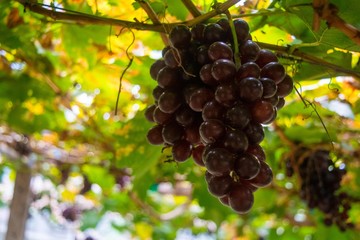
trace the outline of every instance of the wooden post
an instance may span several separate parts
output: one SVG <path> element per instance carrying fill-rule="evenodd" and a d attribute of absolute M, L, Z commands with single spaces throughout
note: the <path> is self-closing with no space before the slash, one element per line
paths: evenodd
<path fill-rule="evenodd" d="M 5 240 L 24 240 L 26 222 L 28 215 L 30 192 L 31 172 L 29 168 L 23 165 L 17 172 L 16 176 L 13 196 L 10 208 L 10 215 L 9 217 L 7 231 Z"/>

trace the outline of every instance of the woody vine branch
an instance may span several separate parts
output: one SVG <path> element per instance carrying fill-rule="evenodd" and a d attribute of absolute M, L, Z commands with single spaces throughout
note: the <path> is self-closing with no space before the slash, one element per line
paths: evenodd
<path fill-rule="evenodd" d="M 29 0 L 14 0 L 24 5 L 25 9 L 45 16 L 57 21 L 61 20 L 82 25 L 102 25 L 119 26 L 131 29 L 150 31 L 165 33 L 170 31 L 175 26 L 179 24 L 184 24 L 190 27 L 202 22 L 206 21 L 218 15 L 227 12 L 225 11 L 237 3 L 241 0 L 229 0 L 216 6 L 213 10 L 203 14 L 194 11 L 194 5 L 189 4 L 189 1 L 182 1 L 194 17 L 193 19 L 184 22 L 168 23 L 161 23 L 151 8 L 148 7 L 145 2 L 141 0 L 137 0 L 146 12 L 154 24 L 151 24 L 135 21 L 134 22 L 98 16 L 69 10 L 56 8 L 56 7 L 44 5 L 40 3 L 29 2 Z M 314 0 L 313 5 L 315 12 L 314 25 L 315 29 L 320 18 L 326 20 L 330 27 L 336 27 L 340 30 L 356 43 L 360 45 L 360 32 L 351 25 L 347 23 L 338 16 L 336 11 L 332 11 L 328 2 L 324 0 L 320 1 Z M 290 53 L 288 47 L 262 43 L 257 43 L 262 47 L 277 51 L 279 53 L 297 57 L 304 61 L 331 69 L 337 72 L 341 72 L 348 75 L 358 78 L 360 78 L 360 72 L 330 63 L 314 56 L 304 53 L 297 49 L 291 52 Z"/>

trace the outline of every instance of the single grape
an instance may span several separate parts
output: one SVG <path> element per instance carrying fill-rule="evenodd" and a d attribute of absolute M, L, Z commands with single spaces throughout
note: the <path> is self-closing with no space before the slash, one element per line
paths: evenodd
<path fill-rule="evenodd" d="M 157 100 L 158 102 L 158 100 L 163 92 L 165 91 L 165 89 L 159 86 L 157 86 L 153 89 L 152 94 L 154 98 L 156 102 Z"/>
<path fill-rule="evenodd" d="M 260 171 L 256 177 L 248 181 L 251 183 L 251 184 L 257 187 L 265 187 L 271 184 L 273 178 L 273 174 L 271 169 L 267 163 L 263 161 L 260 161 L 260 166 L 261 164 Z"/>
<path fill-rule="evenodd" d="M 247 38 L 249 34 L 249 26 L 247 22 L 242 19 L 237 19 L 233 21 L 235 28 L 236 33 L 238 41 L 241 42 L 245 41 Z"/>
<path fill-rule="evenodd" d="M 161 125 L 155 125 L 148 131 L 147 135 L 147 139 L 150 144 L 155 145 L 160 145 L 164 143 L 164 141 L 162 135 L 163 126 Z"/>
<path fill-rule="evenodd" d="M 258 52 L 258 56 L 255 62 L 261 68 L 265 66 L 267 64 L 271 62 L 278 62 L 278 58 L 276 56 L 272 51 L 264 49 L 262 49 Z"/>
<path fill-rule="evenodd" d="M 200 112 L 201 112 L 205 104 L 210 101 L 214 98 L 214 93 L 211 89 L 207 88 L 199 88 L 192 93 L 190 97 L 189 104 L 190 108 L 195 111 Z"/>
<path fill-rule="evenodd" d="M 282 108 L 285 104 L 285 99 L 284 98 L 280 98 L 279 97 L 278 102 L 276 105 L 276 109 L 278 110 Z"/>
<path fill-rule="evenodd" d="M 236 73 L 236 68 L 235 63 L 230 60 L 226 59 L 218 59 L 213 63 L 211 71 L 212 75 L 217 81 L 221 81 L 232 80 L 234 77 Z"/>
<path fill-rule="evenodd" d="M 204 39 L 206 43 L 210 44 L 217 41 L 222 41 L 226 37 L 225 32 L 222 27 L 218 24 L 214 23 L 207 24 L 204 30 Z"/>
<path fill-rule="evenodd" d="M 164 57 L 167 51 L 171 49 L 171 46 L 167 45 L 169 46 L 164 47 L 162 50 L 162 57 Z"/>
<path fill-rule="evenodd" d="M 208 49 L 208 54 L 209 58 L 213 61 L 215 61 L 219 59 L 225 59 L 232 60 L 233 58 L 233 52 L 230 46 L 223 42 L 215 42 L 211 44 Z"/>
<path fill-rule="evenodd" d="M 192 39 L 198 42 L 203 42 L 204 40 L 204 30 L 206 26 L 205 24 L 201 23 L 199 23 L 192 27 L 191 31 Z"/>
<path fill-rule="evenodd" d="M 212 64 L 204 64 L 200 70 L 199 75 L 201 80 L 206 84 L 211 86 L 215 86 L 219 84 L 219 83 L 212 75 Z"/>
<path fill-rule="evenodd" d="M 252 179 L 257 176 L 257 175 L 260 171 L 260 161 L 256 158 L 253 155 L 244 153 L 245 154 L 240 154 L 240 155 L 237 159 L 236 157 L 235 163 L 234 170 L 239 177 L 243 179 L 248 180 Z"/>
<path fill-rule="evenodd" d="M 232 186 L 233 181 L 231 177 L 229 175 L 226 175 L 222 176 L 215 176 L 209 179 L 208 184 L 208 190 L 213 196 L 218 197 L 222 197 L 226 195 L 230 190 Z"/>
<path fill-rule="evenodd" d="M 211 178 L 215 177 L 214 176 L 214 175 L 210 173 L 210 172 L 206 170 L 205 173 L 205 179 L 207 183 L 211 180 Z"/>
<path fill-rule="evenodd" d="M 188 126 L 195 122 L 196 117 L 196 113 L 187 106 L 182 106 L 184 107 L 179 108 L 176 113 L 175 116 L 176 120 L 180 125 L 184 126 Z"/>
<path fill-rule="evenodd" d="M 284 67 L 280 63 L 276 62 L 271 62 L 267 64 L 261 69 L 261 77 L 264 77 L 272 79 L 276 84 L 279 84 L 285 78 L 286 74 Z"/>
<path fill-rule="evenodd" d="M 262 100 L 255 101 L 250 110 L 251 110 L 251 116 L 253 120 L 254 121 L 258 123 L 264 123 L 272 119 L 273 115 L 274 113 L 275 115 L 275 110 L 271 103 L 263 100 Z"/>
<path fill-rule="evenodd" d="M 244 131 L 248 139 L 251 144 L 259 144 L 264 139 L 265 135 L 262 125 L 258 123 L 254 122 L 251 122 L 245 127 Z"/>
<path fill-rule="evenodd" d="M 248 77 L 259 78 L 261 70 L 257 64 L 253 62 L 248 62 L 241 65 L 236 74 L 236 82 L 239 82 L 243 79 Z"/>
<path fill-rule="evenodd" d="M 266 155 L 263 149 L 260 145 L 256 144 L 252 144 L 250 145 L 249 145 L 247 150 L 246 152 L 253 155 L 254 156 L 261 161 L 265 161 L 266 159 Z"/>
<path fill-rule="evenodd" d="M 153 114 L 155 109 L 157 106 L 155 104 L 151 104 L 153 105 L 148 106 L 146 110 L 145 109 L 145 114 L 144 114 L 146 119 L 150 122 L 154 122 Z"/>
<path fill-rule="evenodd" d="M 156 80 L 157 78 L 157 76 L 160 70 L 166 66 L 165 61 L 161 59 L 160 59 L 156 61 L 151 65 L 150 70 L 150 75 L 152 79 Z"/>
<path fill-rule="evenodd" d="M 186 84 L 182 91 L 182 93 L 184 97 L 187 104 L 189 104 L 191 95 L 196 91 L 194 90 L 197 90 L 203 87 L 203 85 L 198 82 L 193 82 Z"/>
<path fill-rule="evenodd" d="M 239 101 L 235 103 L 234 106 L 227 110 L 225 117 L 225 119 L 226 123 L 230 125 L 232 127 L 241 129 L 243 128 L 249 123 L 250 119 L 251 116 L 247 107 L 245 104 Z"/>
<path fill-rule="evenodd" d="M 205 146 L 202 156 L 203 162 L 206 158 L 206 157 L 210 150 L 212 150 L 216 148 L 217 148 L 221 147 L 220 148 L 222 147 L 218 145 L 220 144 L 214 143 L 212 144 L 207 144 L 203 146 Z"/>
<path fill-rule="evenodd" d="M 189 46 L 190 44 L 192 34 L 191 33 L 190 29 L 185 25 L 177 25 L 170 31 L 169 38 L 173 46 L 177 48 L 185 48 Z"/>
<path fill-rule="evenodd" d="M 228 129 L 222 141 L 221 141 L 224 147 L 225 148 L 231 152 L 234 153 L 240 153 L 246 151 L 248 147 L 248 139 L 244 132 L 242 130 L 238 129 Z"/>
<path fill-rule="evenodd" d="M 270 124 L 276 119 L 277 115 L 277 110 L 278 109 L 274 108 L 274 112 L 271 118 L 263 123 L 262 124 L 266 125 Z"/>
<path fill-rule="evenodd" d="M 239 184 L 230 191 L 228 195 L 229 203 L 230 207 L 235 211 L 238 213 L 243 214 L 249 212 L 254 202 L 254 198 L 253 194 L 251 190 L 245 186 Z"/>
<path fill-rule="evenodd" d="M 191 156 L 192 152 L 192 144 L 185 140 L 179 140 L 175 142 L 172 148 L 172 155 L 174 160 L 178 162 L 183 162 L 185 161 Z"/>
<path fill-rule="evenodd" d="M 263 93 L 262 97 L 264 98 L 268 98 L 273 97 L 276 93 L 277 95 L 278 87 L 274 81 L 272 79 L 268 78 L 260 78 L 260 82 L 262 83 L 263 89 Z"/>
<path fill-rule="evenodd" d="M 181 86 L 181 79 L 178 77 L 181 76 L 179 71 L 177 68 L 173 68 L 166 66 L 160 70 L 157 76 L 157 81 L 159 86 L 163 88 L 174 87 L 178 87 L 180 84 Z"/>
<path fill-rule="evenodd" d="M 171 122 L 163 126 L 162 132 L 162 136 L 164 140 L 164 142 L 169 144 L 172 145 L 177 141 L 183 138 L 184 132 L 184 128 L 175 122 Z"/>
<path fill-rule="evenodd" d="M 293 82 L 292 78 L 288 75 L 286 75 L 283 81 L 280 82 L 277 86 L 277 95 L 282 98 L 283 98 L 287 96 L 292 92 L 293 88 Z"/>
<path fill-rule="evenodd" d="M 197 63 L 201 66 L 211 62 L 211 61 L 208 54 L 208 46 L 206 45 L 202 45 L 198 47 L 196 51 L 196 59 Z"/>
<path fill-rule="evenodd" d="M 255 78 L 251 77 L 249 77 L 242 79 L 238 84 L 238 85 L 240 96 L 243 100 L 251 102 L 261 98 L 261 97 L 263 94 L 263 87 L 261 81 Z"/>
<path fill-rule="evenodd" d="M 250 62 L 254 62 L 257 58 L 260 48 L 256 43 L 251 40 L 248 40 L 242 44 L 240 50 L 241 58 L 241 62 L 243 63 Z"/>
<path fill-rule="evenodd" d="M 210 101 L 205 104 L 202 111 L 202 119 L 205 121 L 211 119 L 217 119 L 221 120 L 224 118 L 225 110 L 226 110 L 224 106 L 223 106 L 219 103 L 217 101 L 213 100 L 214 101 Z"/>
<path fill-rule="evenodd" d="M 219 85 L 218 85 L 215 91 L 215 97 L 216 101 L 220 103 L 225 106 L 229 107 L 232 106 L 235 101 L 237 97 L 235 85 L 231 82 L 226 82 Z"/>
<path fill-rule="evenodd" d="M 279 102 L 279 97 L 276 93 L 274 96 L 268 98 L 264 98 L 262 99 L 268 102 L 271 103 L 272 106 L 276 107 Z"/>
<path fill-rule="evenodd" d="M 173 114 L 171 113 L 166 113 L 162 111 L 161 110 L 159 107 L 156 107 L 153 113 L 153 118 L 155 123 L 162 125 L 169 123 L 173 118 Z"/>
<path fill-rule="evenodd" d="M 183 101 L 182 97 L 181 96 L 178 92 L 171 90 L 165 90 L 160 97 L 158 101 L 158 106 L 160 109 L 162 111 L 166 113 L 174 113 L 181 105 Z"/>
<path fill-rule="evenodd" d="M 203 145 L 199 145 L 194 148 L 193 147 L 192 156 L 193 158 L 195 163 L 200 166 L 204 167 L 205 165 L 202 159 L 202 155 L 205 148 L 205 146 Z"/>
<path fill-rule="evenodd" d="M 220 25 L 227 34 L 227 35 L 230 34 L 231 34 L 231 30 L 229 22 L 229 20 L 225 18 L 220 18 L 222 19 L 219 19 L 216 23 Z"/>
<path fill-rule="evenodd" d="M 200 126 L 199 131 L 201 138 L 206 144 L 213 143 L 225 134 L 225 127 L 223 123 L 219 120 L 213 119 L 209 119 L 211 120 L 204 121 Z"/>
<path fill-rule="evenodd" d="M 186 127 L 185 130 L 185 139 L 191 143 L 195 145 L 201 143 L 201 140 L 199 130 L 200 125 L 199 123 L 195 123 L 191 125 Z"/>
<path fill-rule="evenodd" d="M 168 67 L 175 68 L 181 66 L 183 61 L 182 60 L 184 57 L 183 53 L 180 51 L 176 49 L 171 48 L 165 53 L 164 58 L 165 63 Z"/>
<path fill-rule="evenodd" d="M 230 152 L 223 148 L 215 148 L 209 150 L 204 159 L 205 166 L 210 173 L 217 176 L 228 174 L 233 170 L 234 164 L 234 155 L 230 153 Z"/>

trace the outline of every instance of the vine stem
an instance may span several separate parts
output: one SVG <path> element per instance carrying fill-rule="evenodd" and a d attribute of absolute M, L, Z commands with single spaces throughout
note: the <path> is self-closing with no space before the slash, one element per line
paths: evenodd
<path fill-rule="evenodd" d="M 295 144 L 286 136 L 282 128 L 275 122 L 274 121 L 273 126 L 275 131 L 281 140 L 293 150 L 295 150 L 297 148 Z"/>
<path fill-rule="evenodd" d="M 192 15 L 195 18 L 201 16 L 202 14 L 197 7 L 196 7 L 192 1 L 193 0 L 181 0 L 182 2 Z"/>
<path fill-rule="evenodd" d="M 149 4 L 149 3 L 143 0 L 136 0 L 143 9 L 147 14 L 150 19 L 153 23 L 154 24 L 161 24 L 161 22 L 158 17 L 156 13 Z M 169 45 L 169 39 L 166 33 L 160 33 L 162 39 L 165 45 Z"/>
<path fill-rule="evenodd" d="M 325 20 L 329 28 L 332 27 L 336 28 L 342 32 L 348 37 L 355 43 L 359 45 L 360 45 L 360 30 L 348 23 L 338 16 L 338 10 L 336 6 L 328 2 L 328 0 L 313 0 L 314 16 L 313 22 L 313 26 L 314 30 L 318 30 L 320 26 L 320 19 L 321 19 Z"/>
<path fill-rule="evenodd" d="M 98 25 L 106 25 L 117 26 L 140 30 L 145 30 L 157 32 L 163 32 L 168 33 L 174 27 L 180 24 L 183 24 L 188 26 L 192 26 L 205 21 L 220 14 L 225 12 L 229 8 L 241 0 L 229 0 L 223 3 L 218 5 L 217 8 L 205 14 L 199 16 L 189 21 L 172 23 L 167 24 L 163 23 L 159 24 L 148 24 L 140 22 L 135 22 L 103 17 L 79 12 L 56 7 L 44 4 L 38 3 L 29 2 L 28 0 L 15 0 L 24 6 L 25 10 L 29 10 L 36 13 L 49 17 L 55 20 L 63 20 L 79 24 L 85 25 L 89 24 Z"/>
<path fill-rule="evenodd" d="M 237 36 L 235 26 L 233 22 L 232 17 L 229 11 L 227 9 L 225 12 L 226 16 L 227 16 L 231 31 L 233 38 L 234 51 L 234 55 L 235 65 L 237 70 L 239 69 L 241 65 L 241 61 L 239 52 L 239 48 Z"/>
<path fill-rule="evenodd" d="M 299 60 L 303 60 L 304 61 L 331 69 L 337 72 L 341 72 L 352 76 L 358 79 L 360 78 L 360 72 L 345 68 L 324 60 L 320 58 L 305 53 L 297 49 L 292 50 L 291 47 L 280 46 L 266 43 L 259 42 L 255 42 L 262 48 L 273 50 L 281 54 L 288 56 L 294 56 L 299 58 Z"/>

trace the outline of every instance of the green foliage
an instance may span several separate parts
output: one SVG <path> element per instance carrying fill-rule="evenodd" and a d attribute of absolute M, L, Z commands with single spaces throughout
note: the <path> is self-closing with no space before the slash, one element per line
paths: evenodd
<path fill-rule="evenodd" d="M 360 211 L 359 203 L 354 203 L 350 215 L 357 228 L 342 233 L 336 227 L 328 228 L 322 223 L 324 215 L 318 211 L 310 210 L 300 199 L 298 192 L 300 183 L 296 177 L 286 178 L 284 160 L 293 155 L 294 145 L 329 149 L 345 163 L 348 171 L 342 189 L 356 198 L 360 198 L 360 171 L 358 167 L 360 142 L 360 89 L 359 85 L 360 67 L 359 63 L 360 46 L 337 29 L 329 28 L 323 20 L 318 31 L 312 30 L 313 12 L 312 0 L 288 0 L 283 1 L 246 1 L 247 5 L 228 9 L 234 17 L 246 15 L 245 20 L 249 22 L 254 39 L 267 44 L 278 52 L 279 60 L 287 66 L 287 71 L 296 81 L 294 92 L 286 98 L 287 104 L 278 113 L 278 117 L 274 124 L 266 127 L 266 138 L 262 145 L 266 151 L 267 161 L 274 171 L 274 183 L 268 188 L 258 190 L 255 194 L 255 203 L 251 212 L 243 216 L 237 215 L 208 193 L 204 177 L 204 169 L 195 165 L 192 159 L 179 165 L 169 159 L 172 150 L 148 144 L 146 138 L 147 131 L 153 125 L 144 118 L 144 108 L 153 103 L 152 91 L 157 82 L 150 78 L 149 70 L 155 56 L 164 46 L 160 33 L 123 28 L 111 24 L 95 25 L 89 23 L 58 19 L 54 20 L 26 9 L 17 1 L 0 3 L 0 114 L 0 148 L 5 141 L 2 137 L 16 133 L 29 136 L 34 145 L 37 160 L 33 171 L 55 181 L 64 178 L 57 191 L 68 191 L 73 198 L 81 194 L 79 190 L 66 185 L 67 175 L 83 175 L 96 187 L 81 195 L 95 206 L 83 213 L 80 230 L 93 229 L 107 211 L 119 212 L 130 220 L 124 225 L 113 225 L 120 232 L 126 230 L 139 239 L 175 239 L 178 229 L 191 229 L 194 234 L 214 233 L 210 236 L 220 239 L 259 239 L 260 235 L 268 239 L 356 239 L 360 223 L 357 217 Z M 117 1 L 109 0 L 87 1 L 69 0 L 62 3 L 65 9 L 88 14 L 100 21 L 104 17 L 151 24 L 148 16 L 137 1 Z M 149 0 L 149 4 L 164 24 L 190 20 L 192 16 L 181 1 Z M 355 27 L 360 28 L 358 0 L 341 1 L 334 0 L 339 16 Z M 115 102 L 120 83 L 120 77 L 129 62 L 126 50 L 133 40 L 132 32 L 136 37 L 128 53 L 134 60 L 122 80 L 118 114 L 115 116 Z M 211 11 L 215 1 L 209 0 L 193 1 L 202 13 Z M 329 107 L 334 100 L 348 105 L 350 114 L 344 114 L 344 107 Z M 0 164 L 16 168 L 17 164 L 7 158 L 0 155 Z M 63 171 L 65 162 L 74 166 L 68 174 Z M 46 149 L 38 147 L 46 143 Z M 303 216 L 304 220 L 298 220 L 297 216 Z"/>

